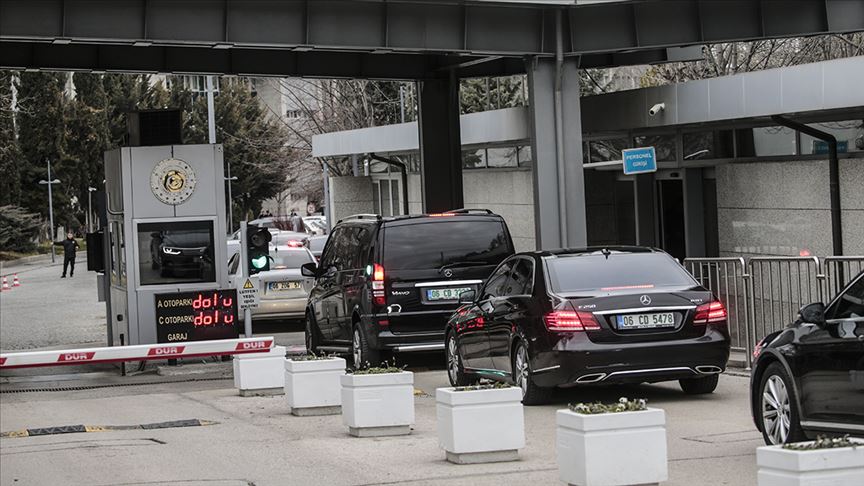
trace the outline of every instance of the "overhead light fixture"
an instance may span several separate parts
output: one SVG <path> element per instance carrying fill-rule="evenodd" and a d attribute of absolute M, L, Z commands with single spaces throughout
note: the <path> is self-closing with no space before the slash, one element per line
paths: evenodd
<path fill-rule="evenodd" d="M 379 49 L 374 49 L 370 52 L 373 54 L 387 54 L 395 52 L 391 49 L 381 48 L 377 48 Z"/>
<path fill-rule="evenodd" d="M 149 47 L 153 45 L 153 41 L 136 41 L 132 44 L 133 46 L 134 47 Z"/>
<path fill-rule="evenodd" d="M 229 49 L 233 47 L 233 45 L 232 44 L 224 43 L 217 43 L 212 46 L 213 49 Z"/>
<path fill-rule="evenodd" d="M 72 40 L 68 38 L 57 38 L 52 40 L 52 44 L 57 45 L 66 45 L 71 44 Z"/>
<path fill-rule="evenodd" d="M 302 46 L 298 46 L 293 49 L 293 51 L 298 52 L 307 52 L 312 50 L 314 48 L 311 46 L 304 45 Z"/>

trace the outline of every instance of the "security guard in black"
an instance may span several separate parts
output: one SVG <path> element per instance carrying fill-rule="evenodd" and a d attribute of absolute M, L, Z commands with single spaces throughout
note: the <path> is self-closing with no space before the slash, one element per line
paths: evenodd
<path fill-rule="evenodd" d="M 60 242 L 55 242 L 55 246 L 62 246 L 64 250 L 64 257 L 63 272 L 60 278 L 66 278 L 67 266 L 69 270 L 69 276 L 72 277 L 74 273 L 74 269 L 76 254 L 76 252 L 79 248 L 79 244 L 74 238 L 73 233 L 69 232 L 66 239 Z"/>

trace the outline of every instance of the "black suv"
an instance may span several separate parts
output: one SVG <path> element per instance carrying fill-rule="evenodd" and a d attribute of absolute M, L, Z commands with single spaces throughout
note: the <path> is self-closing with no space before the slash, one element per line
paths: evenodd
<path fill-rule="evenodd" d="M 755 348 L 751 382 L 751 409 L 756 427 L 762 432 L 766 444 L 777 444 L 802 441 L 819 433 L 847 434 L 864 437 L 864 271 L 854 278 L 827 306 L 822 303 L 809 304 L 800 310 L 798 319 L 785 329 L 771 333 L 759 342 Z"/>
<path fill-rule="evenodd" d="M 356 215 L 341 221 L 333 228 L 318 264 L 307 264 L 302 267 L 303 274 L 316 279 L 306 310 L 306 344 L 309 352 L 351 352 L 356 366 L 378 363 L 387 357 L 381 353 L 442 350 L 446 322 L 457 307 L 460 293 L 477 290 L 499 263 L 515 252 L 504 218 L 487 210 L 463 209 L 439 214 L 382 218 L 376 215 Z"/>

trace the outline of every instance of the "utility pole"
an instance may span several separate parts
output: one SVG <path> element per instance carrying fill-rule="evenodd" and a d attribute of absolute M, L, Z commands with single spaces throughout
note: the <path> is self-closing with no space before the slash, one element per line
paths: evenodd
<path fill-rule="evenodd" d="M 88 233 L 93 233 L 93 224 L 92 201 L 92 192 L 96 191 L 97 189 L 93 187 L 88 187 L 88 211 L 87 215 Z"/>
<path fill-rule="evenodd" d="M 214 83 L 213 76 L 206 76 L 207 105 L 208 119 L 208 126 L 209 144 L 216 144 L 215 110 L 214 107 Z"/>
<path fill-rule="evenodd" d="M 231 165 L 229 160 L 227 166 L 227 177 L 225 177 L 225 181 L 227 181 L 228 187 L 228 206 L 227 210 L 228 214 L 228 234 L 233 234 L 233 208 L 232 185 L 232 181 L 239 179 L 235 176 L 231 176 Z"/>
<path fill-rule="evenodd" d="M 52 263 L 55 263 L 55 252 L 54 245 L 55 237 L 54 233 L 53 206 L 52 185 L 61 183 L 59 179 L 51 179 L 51 168 L 50 159 L 46 159 L 48 170 L 48 176 L 47 180 L 40 180 L 39 184 L 48 186 L 49 217 L 51 244 L 51 253 Z"/>

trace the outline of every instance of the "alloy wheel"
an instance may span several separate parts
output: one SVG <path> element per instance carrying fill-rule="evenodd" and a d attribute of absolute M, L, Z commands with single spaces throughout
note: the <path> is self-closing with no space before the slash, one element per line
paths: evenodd
<path fill-rule="evenodd" d="M 447 347 L 447 360 L 448 374 L 452 385 L 457 386 L 458 384 L 459 362 L 459 358 L 456 347 L 455 337 L 451 334 L 448 338 Z"/>
<path fill-rule="evenodd" d="M 352 349 L 353 358 L 354 362 L 354 367 L 357 369 L 361 368 L 362 364 L 361 340 L 360 331 L 358 328 L 355 328 L 353 336 Z"/>
<path fill-rule="evenodd" d="M 514 371 L 514 378 L 517 386 L 521 388 L 523 397 L 525 396 L 528 390 L 529 371 L 527 351 L 524 345 L 519 345 L 516 353 Z"/>
<path fill-rule="evenodd" d="M 790 431 L 791 409 L 788 391 L 784 382 L 781 377 L 774 375 L 769 377 L 762 392 L 761 408 L 762 412 L 763 428 L 772 444 L 782 444 L 786 442 Z"/>

